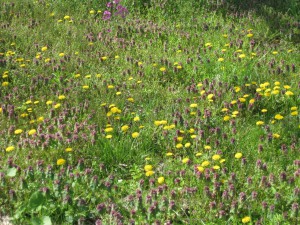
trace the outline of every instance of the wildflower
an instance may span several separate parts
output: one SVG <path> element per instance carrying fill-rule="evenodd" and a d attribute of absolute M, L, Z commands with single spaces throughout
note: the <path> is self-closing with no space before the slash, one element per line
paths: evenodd
<path fill-rule="evenodd" d="M 107 134 L 108 133 L 113 131 L 113 128 L 111 127 L 109 127 L 104 130 Z"/>
<path fill-rule="evenodd" d="M 277 51 L 273 51 L 272 54 L 275 55 L 279 53 Z"/>
<path fill-rule="evenodd" d="M 146 165 L 145 164 L 144 169 L 146 172 L 151 171 L 153 170 L 153 166 L 151 165 Z"/>
<path fill-rule="evenodd" d="M 291 111 L 291 116 L 297 116 L 298 115 L 298 111 L 293 111 L 292 113 Z"/>
<path fill-rule="evenodd" d="M 234 87 L 235 91 L 235 92 L 239 92 L 241 89 L 241 88 L 237 86 L 238 87 Z"/>
<path fill-rule="evenodd" d="M 43 51 L 43 52 L 47 50 L 48 49 L 47 46 L 43 46 L 45 47 L 42 47 L 41 51 Z"/>
<path fill-rule="evenodd" d="M 191 105 L 190 103 L 190 108 L 196 108 L 198 105 L 196 103 L 192 103 Z"/>
<path fill-rule="evenodd" d="M 90 10 L 89 13 L 91 14 L 95 14 L 95 10 Z"/>
<path fill-rule="evenodd" d="M 158 181 L 159 184 L 163 184 L 165 180 L 164 177 L 159 177 L 157 181 Z"/>
<path fill-rule="evenodd" d="M 292 88 L 288 85 L 287 85 L 282 86 L 286 89 L 289 89 Z"/>
<path fill-rule="evenodd" d="M 13 132 L 16 134 L 20 134 L 24 131 L 22 129 L 18 129 Z"/>
<path fill-rule="evenodd" d="M 219 57 L 218 62 L 223 62 L 224 60 L 224 58 L 220 58 Z"/>
<path fill-rule="evenodd" d="M 4 87 L 8 86 L 9 84 L 9 82 L 3 82 L 2 85 Z"/>
<path fill-rule="evenodd" d="M 272 137 L 276 139 L 280 138 L 280 135 L 276 133 L 275 133 L 271 136 L 274 136 Z"/>
<path fill-rule="evenodd" d="M 287 91 L 285 94 L 285 95 L 290 96 L 294 95 L 294 93 L 290 91 Z"/>
<path fill-rule="evenodd" d="M 139 134 L 138 132 L 134 132 L 133 134 L 132 132 L 132 138 L 136 138 L 140 135 Z"/>
<path fill-rule="evenodd" d="M 182 161 L 183 164 L 185 164 L 189 162 L 191 160 L 188 158 L 183 158 Z"/>
<path fill-rule="evenodd" d="M 247 216 L 243 218 L 242 217 L 242 222 L 243 224 L 247 223 L 251 221 L 251 217 Z"/>
<path fill-rule="evenodd" d="M 248 34 L 247 35 L 248 39 L 249 38 L 253 37 L 253 35 L 254 34 L 250 33 Z"/>
<path fill-rule="evenodd" d="M 291 107 L 291 111 L 295 111 L 299 108 L 295 106 L 293 107 Z"/>
<path fill-rule="evenodd" d="M 257 121 L 256 124 L 258 126 L 264 125 L 264 122 L 262 121 Z"/>
<path fill-rule="evenodd" d="M 211 150 L 211 146 L 205 145 L 204 148 L 206 150 Z"/>
<path fill-rule="evenodd" d="M 201 163 L 202 168 L 203 167 L 206 167 L 210 165 L 210 162 L 209 161 L 205 161 Z"/>
<path fill-rule="evenodd" d="M 178 145 L 177 143 L 175 147 L 178 149 L 184 148 L 182 147 L 184 146 L 180 143 L 178 143 Z"/>
<path fill-rule="evenodd" d="M 197 153 L 196 154 L 197 158 L 198 157 L 202 155 L 202 154 L 203 153 L 199 152 Z"/>
<path fill-rule="evenodd" d="M 36 134 L 36 130 L 34 129 L 30 129 L 32 130 L 28 131 L 28 135 L 32 135 Z"/>
<path fill-rule="evenodd" d="M 216 154 L 212 156 L 212 159 L 216 161 L 220 159 L 222 157 L 220 155 Z"/>
<path fill-rule="evenodd" d="M 58 103 L 54 105 L 55 110 L 56 109 L 60 107 L 61 105 L 62 104 Z"/>
<path fill-rule="evenodd" d="M 224 115 L 223 120 L 226 121 L 230 120 L 230 116 L 225 116 Z"/>
<path fill-rule="evenodd" d="M 89 86 L 87 85 L 82 86 L 83 89 L 89 89 Z"/>
<path fill-rule="evenodd" d="M 111 139 L 112 137 L 113 136 L 109 134 L 108 136 L 107 134 L 105 138 L 107 139 Z"/>
<path fill-rule="evenodd" d="M 235 156 L 236 159 L 239 159 L 243 156 L 242 153 L 236 153 Z"/>
<path fill-rule="evenodd" d="M 60 100 L 64 100 L 66 97 L 63 95 L 59 95 L 58 98 Z"/>
<path fill-rule="evenodd" d="M 165 72 L 166 70 L 166 68 L 165 67 L 161 67 L 160 70 L 161 72 Z"/>
<path fill-rule="evenodd" d="M 147 171 L 145 175 L 148 177 L 153 175 L 155 172 L 151 170 L 152 171 Z"/>
<path fill-rule="evenodd" d="M 255 99 L 250 99 L 249 103 L 252 104 L 255 102 Z"/>
<path fill-rule="evenodd" d="M 63 53 L 59 53 L 60 58 L 61 57 L 65 56 L 65 54 Z"/>
<path fill-rule="evenodd" d="M 220 168 L 220 166 L 216 165 L 214 166 L 213 167 L 214 170 L 219 170 Z"/>
<path fill-rule="evenodd" d="M 246 55 L 245 54 L 241 54 L 240 53 L 239 58 L 241 58 L 241 59 L 246 57 Z"/>
<path fill-rule="evenodd" d="M 66 160 L 61 158 L 62 159 L 58 159 L 57 162 L 57 164 L 58 166 L 63 165 L 66 163 Z"/>
<path fill-rule="evenodd" d="M 207 97 L 208 100 L 212 100 L 212 99 L 214 96 L 214 94 L 209 94 Z"/>
<path fill-rule="evenodd" d="M 266 113 L 267 111 L 267 109 L 262 109 L 261 111 L 262 113 Z"/>
<path fill-rule="evenodd" d="M 167 155 L 165 156 L 171 156 L 175 155 L 171 152 L 169 152 L 165 154 Z"/>
<path fill-rule="evenodd" d="M 6 152 L 9 152 L 14 150 L 16 148 L 14 146 L 10 146 L 6 148 Z"/>
<path fill-rule="evenodd" d="M 203 172 L 205 170 L 204 167 L 200 166 L 198 166 L 197 169 L 199 172 Z"/>
<path fill-rule="evenodd" d="M 276 114 L 275 117 L 276 120 L 282 120 L 284 117 L 282 115 L 278 114 Z"/>
<path fill-rule="evenodd" d="M 67 152 L 72 152 L 74 150 L 70 147 L 69 147 L 64 150 Z"/>
<path fill-rule="evenodd" d="M 134 117 L 133 121 L 136 121 L 134 122 L 140 121 L 140 117 L 139 116 L 135 116 L 137 117 Z"/>
<path fill-rule="evenodd" d="M 67 15 L 65 16 L 64 17 L 65 20 L 70 20 L 70 16 Z"/>
<path fill-rule="evenodd" d="M 191 143 L 188 142 L 187 144 L 186 142 L 185 146 L 184 144 L 185 148 L 189 148 L 191 145 Z"/>
<path fill-rule="evenodd" d="M 129 129 L 129 126 L 127 125 L 123 125 L 121 128 L 122 131 L 125 132 Z"/>

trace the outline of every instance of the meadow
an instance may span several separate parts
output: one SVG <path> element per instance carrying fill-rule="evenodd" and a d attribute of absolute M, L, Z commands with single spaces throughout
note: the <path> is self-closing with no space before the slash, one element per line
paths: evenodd
<path fill-rule="evenodd" d="M 276 1 L 197 0 L 116 0 L 111 2 L 102 0 L 0 0 L 0 216 L 8 216 L 13 224 L 27 225 L 76 224 L 80 225 L 163 224 L 220 225 L 224 224 L 281 225 L 300 224 L 299 206 L 300 202 L 300 51 L 300 2 L 295 0 Z"/>

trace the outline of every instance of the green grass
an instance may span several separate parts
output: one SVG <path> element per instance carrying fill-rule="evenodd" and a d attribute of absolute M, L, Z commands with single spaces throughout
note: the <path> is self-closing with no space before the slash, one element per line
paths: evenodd
<path fill-rule="evenodd" d="M 0 215 L 10 215 L 13 224 L 104 224 L 299 224 L 300 185 L 299 174 L 300 167 L 299 68 L 299 3 L 295 1 L 259 1 L 259 7 L 251 1 L 144 1 L 124 0 L 119 3 L 129 11 L 125 18 L 119 17 L 115 8 L 110 20 L 102 20 L 107 2 L 103 1 L 0 1 L 0 160 Z"/>

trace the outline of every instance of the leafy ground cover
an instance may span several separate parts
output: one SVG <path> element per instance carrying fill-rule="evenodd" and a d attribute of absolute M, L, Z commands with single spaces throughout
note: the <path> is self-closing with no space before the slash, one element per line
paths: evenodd
<path fill-rule="evenodd" d="M 299 43 L 299 3 L 285 0 L 285 4 L 266 1 L 243 3 L 239 1 L 132 1 L 86 1 L 42 0 L 38 1 L 0 1 L 0 89 L 0 214 L 10 216 L 14 224 L 295 224 L 299 223 L 300 185 L 300 133 L 299 104 L 300 100 Z"/>

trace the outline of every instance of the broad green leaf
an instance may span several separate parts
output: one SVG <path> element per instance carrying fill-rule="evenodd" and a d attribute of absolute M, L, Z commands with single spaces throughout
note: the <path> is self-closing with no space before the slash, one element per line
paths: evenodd
<path fill-rule="evenodd" d="M 39 191 L 35 191 L 37 192 L 34 192 L 31 196 L 29 200 L 28 207 L 31 209 L 35 209 L 44 203 L 45 199 L 41 192 Z"/>
<path fill-rule="evenodd" d="M 7 176 L 12 177 L 16 176 L 17 169 L 15 168 L 11 168 L 7 170 Z"/>

